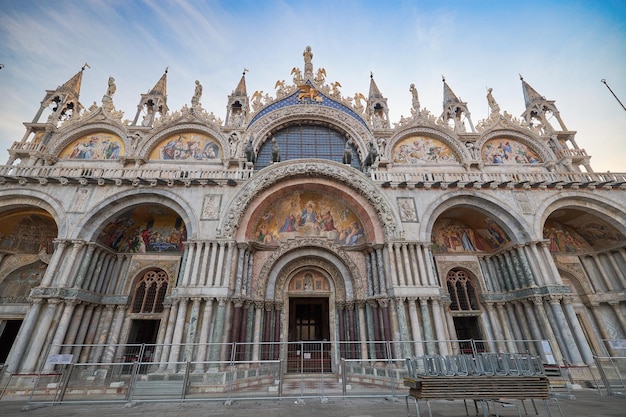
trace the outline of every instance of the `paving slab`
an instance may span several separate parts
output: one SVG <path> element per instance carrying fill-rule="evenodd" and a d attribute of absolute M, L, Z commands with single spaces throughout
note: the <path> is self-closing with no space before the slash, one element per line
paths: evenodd
<path fill-rule="evenodd" d="M 205 417 L 209 416 L 228 417 L 303 417 L 307 416 L 324 417 L 385 417 L 406 416 L 406 408 L 404 397 L 395 398 L 345 398 L 337 397 L 271 400 L 235 400 L 229 406 L 223 402 L 207 401 L 124 403 L 75 403 L 56 405 L 29 405 L 25 400 L 0 400 L 0 417 L 101 417 L 118 416 L 133 417 L 137 416 L 164 417 Z M 576 399 L 560 398 L 559 403 L 564 417 L 626 417 L 626 399 L 615 397 L 601 396 L 596 390 L 584 389 L 574 392 Z M 465 417 L 466 413 L 463 401 L 431 401 L 432 417 Z M 535 414 L 530 402 L 526 401 L 528 416 L 547 417 L 547 411 L 542 403 L 536 402 L 539 414 Z M 517 410 L 513 407 L 501 407 L 497 410 L 501 417 L 518 416 Z M 550 408 L 553 416 L 560 416 L 555 402 L 551 402 Z M 421 404 L 422 416 L 428 416 L 426 405 Z M 468 403 L 469 415 L 475 416 L 473 405 Z M 518 406 L 522 415 L 524 415 L 520 402 L 511 402 Z M 415 408 L 411 403 L 411 416 L 416 416 Z"/>

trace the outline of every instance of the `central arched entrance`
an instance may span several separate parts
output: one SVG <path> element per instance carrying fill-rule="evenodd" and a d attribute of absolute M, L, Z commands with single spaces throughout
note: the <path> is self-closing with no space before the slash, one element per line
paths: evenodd
<path fill-rule="evenodd" d="M 306 372 L 315 373 L 331 371 L 331 343 L 331 339 L 330 308 L 330 300 L 334 292 L 324 271 L 312 268 L 304 268 L 292 275 L 287 286 L 288 306 L 288 329 L 287 372 Z"/>

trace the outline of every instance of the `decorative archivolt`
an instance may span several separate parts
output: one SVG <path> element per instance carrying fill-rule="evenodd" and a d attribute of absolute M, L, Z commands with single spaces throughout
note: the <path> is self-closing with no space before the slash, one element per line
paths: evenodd
<path fill-rule="evenodd" d="M 375 139 L 373 134 L 363 123 L 347 113 L 326 106 L 309 104 L 297 104 L 288 106 L 272 111 L 256 120 L 249 127 L 247 134 L 254 139 L 253 145 L 255 149 L 259 149 L 264 141 L 275 131 L 294 123 L 305 123 L 308 121 L 322 121 L 334 126 L 339 130 L 345 133 L 349 141 L 354 143 L 361 156 L 367 155 L 369 142 Z"/>
<path fill-rule="evenodd" d="M 346 301 L 346 295 L 344 278 L 338 269 L 331 263 L 324 259 L 316 258 L 312 258 L 300 258 L 290 263 L 281 270 L 278 278 L 275 284 L 275 297 L 279 297 L 285 293 L 285 289 L 289 281 L 295 273 L 305 268 L 321 271 L 325 278 L 330 280 L 335 292 L 334 297 L 337 301 Z M 264 296 L 265 293 L 258 292 L 255 296 Z"/>
<path fill-rule="evenodd" d="M 259 274 L 257 287 L 255 293 L 255 298 L 264 299 L 268 292 L 268 285 L 274 285 L 276 292 L 270 291 L 275 294 L 279 294 L 278 290 L 284 288 L 286 281 L 295 270 L 307 266 L 318 267 L 330 275 L 334 282 L 338 300 L 354 297 L 362 300 L 365 296 L 365 289 L 363 285 L 363 279 L 355 262 L 342 247 L 331 241 L 312 238 L 301 238 L 288 241 L 277 248 L 266 261 Z M 298 257 L 293 261 L 288 263 L 280 272 L 278 277 L 274 282 L 270 279 L 270 275 L 277 266 L 278 261 L 288 254 L 300 250 L 308 250 L 309 254 L 306 258 Z M 341 272 L 337 266 L 331 259 L 335 259 L 345 267 L 345 273 Z M 311 249 L 318 249 L 322 252 L 316 257 L 310 255 Z M 348 291 L 344 280 L 349 280 L 348 285 L 353 288 Z"/>
<path fill-rule="evenodd" d="M 388 239 L 394 239 L 398 233 L 397 224 L 399 224 L 390 206 L 382 195 L 372 182 L 362 175 L 355 175 L 355 171 L 332 161 L 317 162 L 311 160 L 304 162 L 290 162 L 278 164 L 267 168 L 257 174 L 248 182 L 234 199 L 227 211 L 228 215 L 224 219 L 221 230 L 222 237 L 232 237 L 239 226 L 244 213 L 251 201 L 262 191 L 286 179 L 292 179 L 296 177 L 317 177 L 328 178 L 346 185 L 353 189 L 366 199 L 376 211 L 381 225 L 384 229 Z"/>

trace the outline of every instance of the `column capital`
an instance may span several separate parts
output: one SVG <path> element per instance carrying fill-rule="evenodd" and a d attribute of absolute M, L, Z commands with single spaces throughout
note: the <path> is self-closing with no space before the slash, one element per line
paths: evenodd
<path fill-rule="evenodd" d="M 253 300 L 252 303 L 253 303 L 255 308 L 259 310 L 264 309 L 265 302 L 262 300 Z"/>
<path fill-rule="evenodd" d="M 383 308 L 387 308 L 389 304 L 389 299 L 387 298 L 379 298 L 378 300 L 378 304 Z"/>

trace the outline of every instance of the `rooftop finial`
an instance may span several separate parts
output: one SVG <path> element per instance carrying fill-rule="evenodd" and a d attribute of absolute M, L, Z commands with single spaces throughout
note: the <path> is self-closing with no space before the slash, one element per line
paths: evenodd
<path fill-rule="evenodd" d="M 370 69 L 370 78 L 373 79 L 373 73 Z"/>
<path fill-rule="evenodd" d="M 83 70 L 84 72 L 85 68 L 89 68 L 91 67 L 87 64 L 89 63 L 85 63 L 81 69 L 82 72 Z"/>
<path fill-rule="evenodd" d="M 246 73 L 247 72 L 248 72 L 250 71 L 246 68 L 244 68 L 242 74 L 244 77 Z"/>
<path fill-rule="evenodd" d="M 169 67 L 170 66 L 167 66 L 164 72 L 166 75 L 168 73 Z"/>
<path fill-rule="evenodd" d="M 520 80 L 523 81 L 524 80 L 522 75 L 521 74 L 520 72 L 519 74 Z"/>
<path fill-rule="evenodd" d="M 442 73 L 442 82 L 444 82 L 445 84 L 446 79 L 445 81 L 445 77 Z"/>

